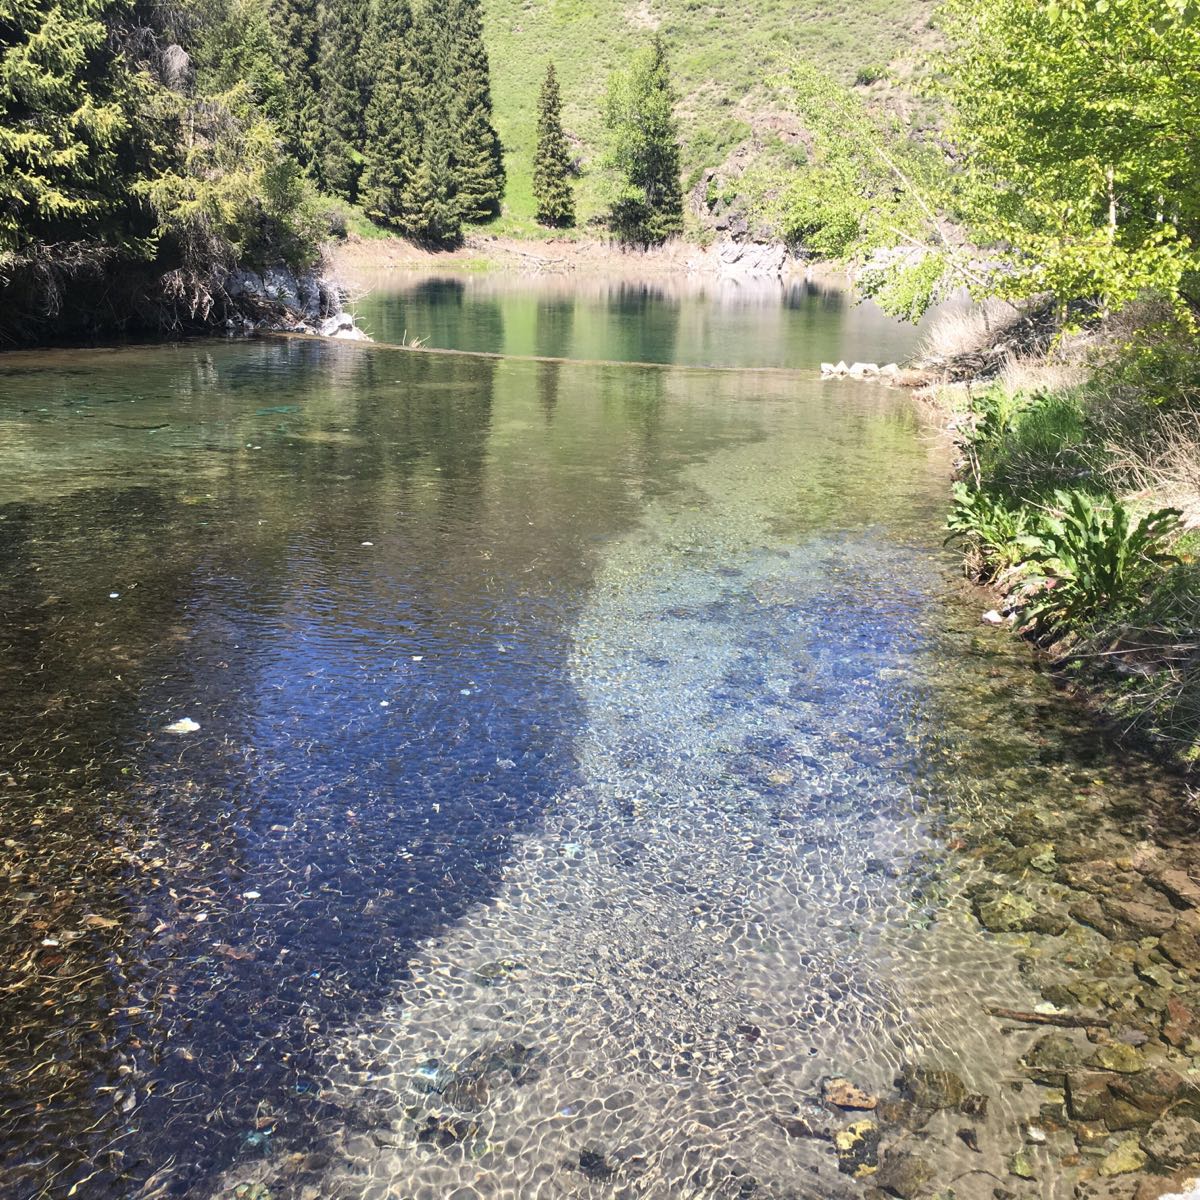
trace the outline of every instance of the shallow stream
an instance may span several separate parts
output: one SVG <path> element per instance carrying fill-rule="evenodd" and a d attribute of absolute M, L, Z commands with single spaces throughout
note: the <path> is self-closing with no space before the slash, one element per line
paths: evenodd
<path fill-rule="evenodd" d="M 0 1020 L 4 1020 L 0 1192 L 4 1197 L 404 1200 L 447 1197 L 748 1198 L 811 1200 L 863 1194 L 889 1153 L 918 1155 L 927 1176 L 912 1195 L 1069 1197 L 1129 1135 L 1106 1127 L 1083 1146 L 1051 1083 L 1029 1083 L 1018 1061 L 1045 1029 L 989 1016 L 988 1007 L 1066 1012 L 1076 972 L 1119 959 L 1134 983 L 1112 1002 L 1161 1013 L 1136 992 L 1145 939 L 1044 918 L 1071 904 L 1072 870 L 1103 859 L 1116 877 L 1191 845 L 1181 785 L 1107 742 L 1006 633 L 985 628 L 940 536 L 950 450 L 901 392 L 815 378 L 820 359 L 902 358 L 914 335 L 838 294 L 803 288 L 706 291 L 461 280 L 379 286 L 359 306 L 373 334 L 441 347 L 592 362 L 531 361 L 286 339 L 5 355 L 0 362 Z M 879 1104 L 847 1110 L 819 1102 L 826 1077 L 845 1075 Z M 1161 1050 L 1189 1080 L 1195 1044 Z M 989 900 L 1030 914 L 979 922 Z"/>

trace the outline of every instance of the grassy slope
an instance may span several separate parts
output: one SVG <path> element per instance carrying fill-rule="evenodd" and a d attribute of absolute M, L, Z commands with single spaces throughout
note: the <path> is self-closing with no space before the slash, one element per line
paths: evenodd
<path fill-rule="evenodd" d="M 683 133 L 685 182 L 691 182 L 702 167 L 719 165 L 727 150 L 749 136 L 749 119 L 782 107 L 767 81 L 796 58 L 816 60 L 850 83 L 861 68 L 887 66 L 922 38 L 932 8 L 928 0 L 844 0 L 840 6 L 819 0 L 483 0 L 497 123 L 505 148 L 509 179 L 504 214 L 494 228 L 507 233 L 534 233 L 531 179 L 538 89 L 548 60 L 554 60 L 562 84 L 565 128 L 578 140 L 585 170 L 576 187 L 580 225 L 603 206 L 599 175 L 587 168 L 595 162 L 600 132 L 600 109 L 608 75 L 658 28 L 671 47 Z"/>

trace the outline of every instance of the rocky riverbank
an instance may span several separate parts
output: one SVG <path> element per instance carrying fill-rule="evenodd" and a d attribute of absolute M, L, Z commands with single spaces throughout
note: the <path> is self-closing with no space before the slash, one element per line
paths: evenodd
<path fill-rule="evenodd" d="M 258 272 L 247 270 L 236 272 L 226 283 L 225 290 L 232 303 L 232 312 L 225 318 L 224 328 L 231 333 L 289 332 L 352 340 L 372 340 L 355 323 L 354 316 L 345 309 L 347 291 L 328 274 L 320 271 L 299 272 L 280 266 Z"/>
<path fill-rule="evenodd" d="M 1173 811 L 1168 788 L 1159 787 L 1146 814 L 1111 807 L 1099 782 L 1080 778 L 1076 809 L 1051 812 L 1031 803 L 996 830 L 981 834 L 966 823 L 950 833 L 952 850 L 974 863 L 975 881 L 968 887 L 970 910 L 982 933 L 1017 951 L 1023 981 L 1041 993 L 1042 1001 L 1027 1011 L 992 1005 L 980 1020 L 993 1019 L 1012 1048 L 1012 1069 L 990 1095 L 972 1092 L 959 1074 L 938 1062 L 907 1064 L 897 1073 L 891 1092 L 875 1095 L 846 1078 L 826 1078 L 820 1091 L 775 1118 L 787 1136 L 826 1141 L 840 1171 L 863 1183 L 867 1199 L 1069 1197 L 1073 1200 L 1155 1200 L 1170 1195 L 1200 1196 L 1200 843 L 1187 805 Z"/>

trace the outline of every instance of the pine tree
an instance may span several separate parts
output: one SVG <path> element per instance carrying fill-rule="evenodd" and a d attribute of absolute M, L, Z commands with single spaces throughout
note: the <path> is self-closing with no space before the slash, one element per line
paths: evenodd
<path fill-rule="evenodd" d="M 319 8 L 319 123 L 316 132 L 316 172 L 319 183 L 326 192 L 350 200 L 356 199 L 362 164 L 361 148 L 364 141 L 365 80 L 358 56 L 367 16 L 365 0 L 321 0 Z"/>
<path fill-rule="evenodd" d="M 441 245 L 452 244 L 461 239 L 461 217 L 455 192 L 451 155 L 452 138 L 443 117 L 436 113 L 426 121 L 419 161 L 402 194 L 401 228 L 412 236 Z"/>
<path fill-rule="evenodd" d="M 0 256 L 39 242 L 75 242 L 106 231 L 106 217 L 116 209 L 125 187 L 118 156 L 130 126 L 124 71 L 110 48 L 104 0 L 66 0 L 58 4 L 0 5 L 0 205 Z"/>
<path fill-rule="evenodd" d="M 376 0 L 372 8 L 367 40 L 370 51 L 371 94 L 365 117 L 364 163 L 360 198 L 369 215 L 377 221 L 398 226 L 402 224 L 405 191 L 420 164 L 422 147 L 421 132 L 423 78 L 414 54 L 412 13 L 408 0 Z"/>
<path fill-rule="evenodd" d="M 661 36 L 656 35 L 651 45 L 636 54 L 628 72 L 615 74 L 610 83 L 604 119 L 610 143 L 604 163 L 616 178 L 609 219 L 611 227 L 624 242 L 660 243 L 683 229 L 683 201 L 680 180 L 680 149 L 674 111 L 675 96 L 670 80 L 666 48 Z"/>
<path fill-rule="evenodd" d="M 286 82 L 287 102 L 277 119 L 288 151 L 301 163 L 307 165 L 313 161 L 315 139 L 320 117 L 318 98 L 318 0 L 272 0 L 269 10 L 271 25 L 280 51 L 279 66 Z"/>
<path fill-rule="evenodd" d="M 533 168 L 533 192 L 537 207 L 537 220 L 547 226 L 567 226 L 574 223 L 574 201 L 569 179 L 572 168 L 571 158 L 561 122 L 561 97 L 555 70 L 552 62 L 548 67 L 540 92 L 537 139 Z"/>
<path fill-rule="evenodd" d="M 492 122 L 489 61 L 483 38 L 479 0 L 451 0 L 448 9 L 450 38 L 447 52 L 436 65 L 445 73 L 444 90 L 449 99 L 449 124 L 454 133 L 451 157 L 458 206 L 462 219 L 470 222 L 486 220 L 498 214 L 505 184 L 505 176 L 500 141 Z"/>

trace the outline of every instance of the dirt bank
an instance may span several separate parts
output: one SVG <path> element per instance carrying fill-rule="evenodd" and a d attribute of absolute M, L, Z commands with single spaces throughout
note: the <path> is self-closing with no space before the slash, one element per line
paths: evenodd
<path fill-rule="evenodd" d="M 431 250 L 400 237 L 362 238 L 353 234 L 326 247 L 327 258 L 336 277 L 351 289 L 387 271 L 502 271 L 533 275 L 570 274 L 616 276 L 637 279 L 695 274 L 759 279 L 808 277 L 818 281 L 845 283 L 844 271 L 830 264 L 801 262 L 786 254 L 781 247 L 726 243 L 705 247 L 679 240 L 646 250 L 625 248 L 610 239 L 549 238 L 533 241 L 487 235 L 469 236 L 461 247 L 446 251 Z"/>

